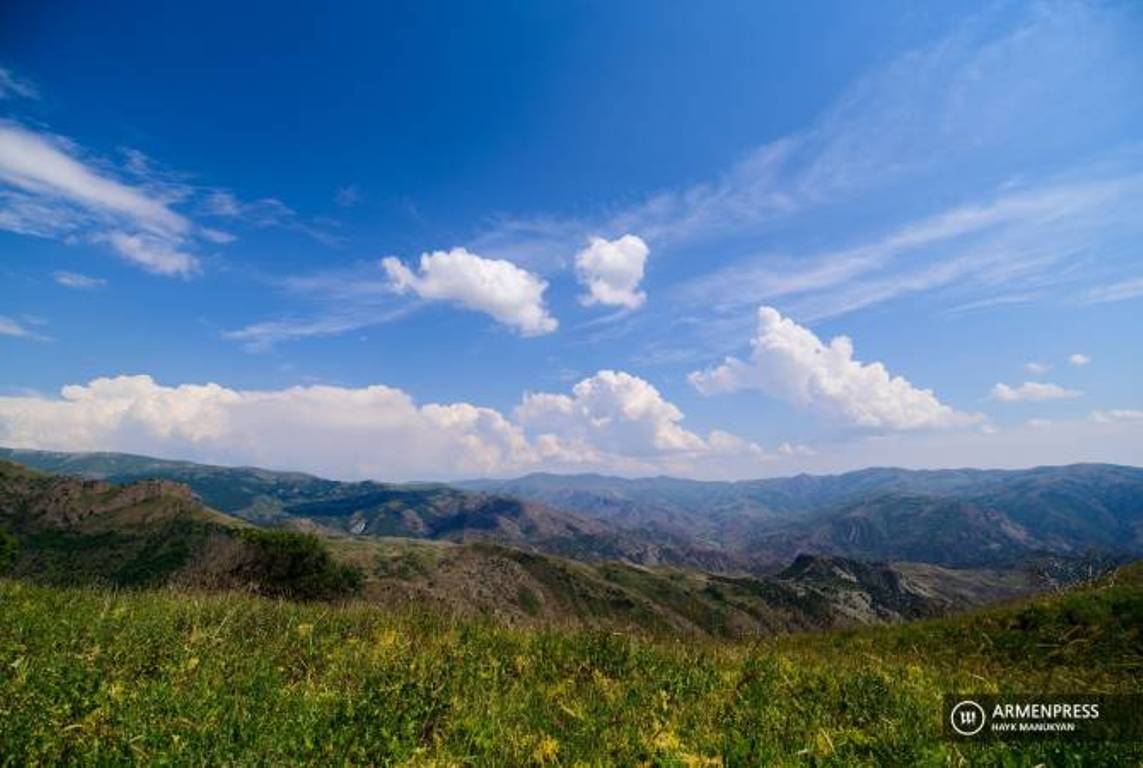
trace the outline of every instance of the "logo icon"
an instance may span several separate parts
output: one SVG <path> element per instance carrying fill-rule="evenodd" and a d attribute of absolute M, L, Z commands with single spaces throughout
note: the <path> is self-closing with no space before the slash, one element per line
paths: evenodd
<path fill-rule="evenodd" d="M 985 724 L 986 716 L 984 708 L 976 702 L 971 700 L 962 700 L 953 707 L 950 714 L 950 725 L 955 732 L 962 736 L 973 736 L 980 732 Z"/>

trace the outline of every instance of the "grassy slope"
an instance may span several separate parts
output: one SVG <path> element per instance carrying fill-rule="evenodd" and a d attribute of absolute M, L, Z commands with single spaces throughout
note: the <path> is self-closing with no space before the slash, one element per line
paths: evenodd
<path fill-rule="evenodd" d="M 1136 565 L 1093 587 L 957 617 L 901 626 L 778 638 L 752 644 L 656 641 L 601 631 L 568 632 L 502 629 L 472 621 L 451 623 L 424 612 L 396 615 L 365 606 L 336 607 L 279 603 L 242 596 L 193 597 L 163 592 L 121 593 L 0 584 L 0 763 L 339 763 L 635 765 L 888 764 L 1135 765 L 1143 758 L 1143 745 L 1081 744 L 949 744 L 939 738 L 939 696 L 949 691 L 1137 691 L 1143 688 L 1143 567 Z"/>

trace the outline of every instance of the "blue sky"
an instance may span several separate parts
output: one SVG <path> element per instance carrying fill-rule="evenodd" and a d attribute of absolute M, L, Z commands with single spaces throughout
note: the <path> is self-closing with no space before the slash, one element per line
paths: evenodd
<path fill-rule="evenodd" d="M 0 443 L 24 447 L 116 450 L 308 470 L 339 477 L 446 478 L 553 470 L 739 478 L 870 466 L 1013 466 L 1093 460 L 1143 464 L 1143 237 L 1143 13 L 1136 3 L 717 3 L 338 4 L 336 10 L 262 5 L 111 3 L 91 7 L 13 1 L 0 11 Z"/>

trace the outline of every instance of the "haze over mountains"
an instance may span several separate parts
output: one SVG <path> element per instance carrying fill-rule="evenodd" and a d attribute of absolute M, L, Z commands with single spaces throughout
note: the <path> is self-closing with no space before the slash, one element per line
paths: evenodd
<path fill-rule="evenodd" d="M 631 480 L 597 475 L 532 475 L 512 480 L 480 480 L 452 485 L 330 481 L 298 473 L 212 466 L 114 453 L 59 453 L 1 449 L 0 457 L 44 470 L 82 475 L 120 483 L 157 477 L 186 484 L 211 508 L 249 521 L 352 536 L 389 536 L 462 542 L 480 540 L 587 560 L 620 560 L 649 565 L 665 563 L 719 572 L 772 572 L 789 564 L 799 552 L 874 560 L 923 562 L 952 567 L 1007 566 L 1038 555 L 1131 557 L 1143 553 L 1143 469 L 1116 465 L 1088 464 L 1020 470 L 937 470 L 872 469 L 832 476 L 809 476 L 742 482 L 702 482 L 663 477 Z"/>

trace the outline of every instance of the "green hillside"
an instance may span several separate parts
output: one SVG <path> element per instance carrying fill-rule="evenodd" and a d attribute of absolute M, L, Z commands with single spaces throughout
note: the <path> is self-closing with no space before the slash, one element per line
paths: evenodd
<path fill-rule="evenodd" d="M 950 619 L 742 643 L 652 640 L 615 632 L 507 629 L 478 621 L 450 621 L 422 608 L 396 612 L 365 606 L 300 605 L 237 595 L 195 596 L 165 591 L 123 593 L 0 582 L 0 764 L 166 764 L 658 765 L 1135 765 L 1143 758 L 1143 744 L 1026 743 L 1021 745 L 948 743 L 939 736 L 940 695 L 957 691 L 1143 691 L 1143 566 L 1124 568 L 1098 584 Z"/>
<path fill-rule="evenodd" d="M 49 475 L 0 461 L 0 574 L 54 586 L 175 587 L 208 590 L 235 590 L 296 599 L 341 599 L 354 594 L 380 606 L 399 609 L 413 602 L 447 616 L 489 618 L 507 625 L 587 627 L 681 635 L 740 636 L 904 620 L 937 615 L 1027 591 L 1030 585 L 1022 574 L 860 563 L 836 558 L 814 558 L 789 572 L 766 577 L 728 576 L 667 567 L 648 568 L 624 562 L 586 563 L 481 541 L 468 543 L 341 536 L 318 537 L 279 529 L 260 529 L 203 506 L 184 484 L 150 480 L 120 485 L 68 476 Z"/>
<path fill-rule="evenodd" d="M 186 486 L 163 480 L 146 480 L 120 486 L 94 480 L 48 475 L 0 460 L 0 574 L 55 585 L 100 585 L 135 588 L 173 585 L 209 589 L 241 589 L 261 594 L 301 599 L 327 599 L 347 596 L 357 591 L 362 577 L 356 569 L 336 561 L 319 538 L 294 532 L 258 529 L 202 505 Z"/>

